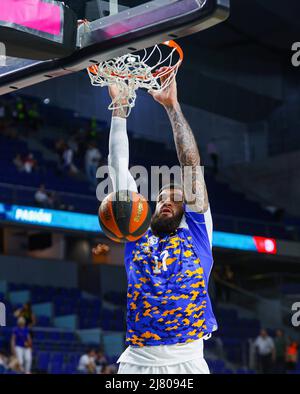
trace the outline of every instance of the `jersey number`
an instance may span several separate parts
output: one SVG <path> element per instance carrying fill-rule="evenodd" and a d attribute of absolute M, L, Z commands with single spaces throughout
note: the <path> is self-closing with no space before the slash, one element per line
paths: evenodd
<path fill-rule="evenodd" d="M 167 271 L 167 262 L 166 264 L 167 259 L 169 256 L 168 251 L 165 251 L 161 253 L 162 265 L 161 263 L 163 271 Z M 152 271 L 156 274 L 160 274 L 161 273 L 161 269 L 159 268 L 159 264 L 160 262 L 157 256 L 154 256 L 155 264 L 154 270 Z"/>

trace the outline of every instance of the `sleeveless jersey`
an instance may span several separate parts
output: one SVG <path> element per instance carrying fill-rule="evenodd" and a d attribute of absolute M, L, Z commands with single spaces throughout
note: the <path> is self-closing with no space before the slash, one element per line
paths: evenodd
<path fill-rule="evenodd" d="M 213 263 L 210 234 L 206 224 L 207 215 L 193 212 L 185 204 L 184 209 L 184 226 L 180 225 L 175 232 L 162 238 L 155 237 L 150 229 L 138 242 L 130 242 L 126 244 L 125 255 L 125 263 L 128 281 L 127 306 L 127 330 L 126 343 L 131 346 L 153 346 L 192 342 L 216 330 L 217 326 L 208 293 L 208 282 Z"/>

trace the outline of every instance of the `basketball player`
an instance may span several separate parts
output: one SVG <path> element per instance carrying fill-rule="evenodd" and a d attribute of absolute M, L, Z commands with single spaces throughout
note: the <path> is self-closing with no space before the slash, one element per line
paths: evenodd
<path fill-rule="evenodd" d="M 120 374 L 209 374 L 209 370 L 203 356 L 203 340 L 208 339 L 217 327 L 208 292 L 208 282 L 213 263 L 212 250 L 212 222 L 205 183 L 200 166 L 200 157 L 193 133 L 181 110 L 177 97 L 177 85 L 175 79 L 166 91 L 151 93 L 153 98 L 165 108 L 170 119 L 179 162 L 182 168 L 187 167 L 191 168 L 193 175 L 190 183 L 185 178 L 182 170 L 183 186 L 173 184 L 165 187 L 159 193 L 155 210 L 148 233 L 136 242 L 127 242 L 125 252 L 125 264 L 128 278 L 127 311 L 127 348 L 118 360 Z M 116 174 L 111 174 L 114 191 L 127 189 L 137 192 L 136 184 L 128 169 L 129 153 L 125 114 L 123 109 L 113 111 L 109 145 L 109 165 L 114 168 Z M 114 86 L 109 91 L 113 100 L 118 96 L 118 88 Z M 187 197 L 192 190 L 195 198 L 190 201 Z M 98 245 L 93 253 L 100 253 L 102 246 Z M 120 168 L 119 159 L 123 163 Z"/>

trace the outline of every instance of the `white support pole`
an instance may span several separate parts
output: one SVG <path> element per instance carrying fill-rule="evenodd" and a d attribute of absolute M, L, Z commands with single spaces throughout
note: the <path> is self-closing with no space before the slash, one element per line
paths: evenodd
<path fill-rule="evenodd" d="M 119 12 L 118 5 L 118 0 L 110 0 L 110 15 L 114 15 L 118 13 Z"/>

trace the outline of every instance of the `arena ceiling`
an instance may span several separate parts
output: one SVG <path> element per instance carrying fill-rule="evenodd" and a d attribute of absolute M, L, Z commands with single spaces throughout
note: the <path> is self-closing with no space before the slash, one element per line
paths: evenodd
<path fill-rule="evenodd" d="M 300 0 L 231 0 L 231 15 L 227 21 L 211 29 L 180 40 L 187 55 L 186 60 L 188 69 L 193 64 L 201 64 L 200 70 L 195 69 L 192 76 L 186 72 L 182 86 L 189 86 L 189 90 L 183 89 L 182 99 L 185 103 L 203 108 L 209 111 L 244 122 L 256 122 L 264 119 L 277 107 L 282 105 L 284 98 L 280 93 L 282 78 L 289 74 L 296 78 L 300 70 L 291 68 L 292 44 L 296 41 L 300 41 Z M 262 86 L 249 83 L 249 88 L 236 84 L 231 80 L 227 80 L 218 75 L 223 73 L 226 66 L 230 65 L 232 73 L 247 78 L 252 74 L 265 75 L 268 79 L 272 73 L 278 84 L 276 92 L 271 89 L 262 92 Z M 213 67 L 212 75 L 208 76 L 203 74 L 203 67 L 206 63 L 208 68 Z M 220 54 L 222 62 L 214 61 L 213 57 Z M 248 61 L 250 58 L 255 61 L 255 67 Z M 199 92 L 199 88 L 206 93 L 203 97 Z"/>

